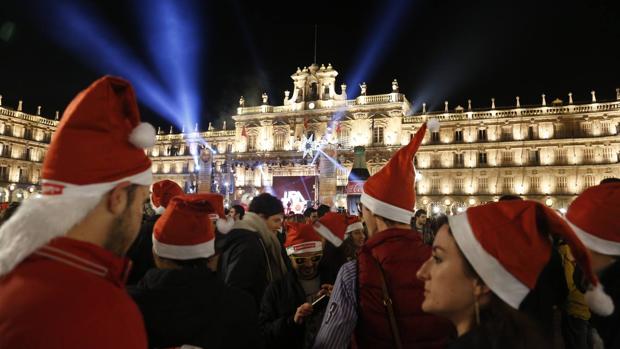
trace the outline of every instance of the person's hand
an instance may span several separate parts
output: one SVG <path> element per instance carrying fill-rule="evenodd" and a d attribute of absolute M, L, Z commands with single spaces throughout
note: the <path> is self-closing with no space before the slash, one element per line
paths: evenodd
<path fill-rule="evenodd" d="M 305 303 L 298 307 L 294 316 L 294 322 L 297 324 L 302 324 L 305 317 L 306 317 L 312 314 L 313 310 L 312 305 L 309 303 Z"/>
<path fill-rule="evenodd" d="M 317 298 L 323 295 L 328 295 L 326 296 L 331 297 L 331 294 L 333 290 L 333 285 L 329 284 L 322 284 L 321 287 L 320 291 L 317 294 Z"/>

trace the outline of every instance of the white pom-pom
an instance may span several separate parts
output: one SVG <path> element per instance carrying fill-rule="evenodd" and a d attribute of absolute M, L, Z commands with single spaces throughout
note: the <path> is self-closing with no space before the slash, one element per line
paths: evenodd
<path fill-rule="evenodd" d="M 602 316 L 608 316 L 612 314 L 614 310 L 614 305 L 613 301 L 610 296 L 605 293 L 601 284 L 600 283 L 592 289 L 588 290 L 585 294 L 585 298 L 586 302 L 591 310 L 595 313 Z"/>
<path fill-rule="evenodd" d="M 156 139 L 156 133 L 155 129 L 151 124 L 144 122 L 135 127 L 132 131 L 129 137 L 129 142 L 138 148 L 142 148 L 140 149 L 151 147 L 155 145 Z"/>
<path fill-rule="evenodd" d="M 222 234 L 226 234 L 231 231 L 235 223 L 234 219 L 229 217 L 226 219 L 221 218 L 217 219 L 216 224 L 217 231 Z"/>
<path fill-rule="evenodd" d="M 434 132 L 435 132 L 439 131 L 440 125 L 439 126 L 439 121 L 436 119 L 429 119 L 427 122 L 427 127 L 429 131 Z"/>

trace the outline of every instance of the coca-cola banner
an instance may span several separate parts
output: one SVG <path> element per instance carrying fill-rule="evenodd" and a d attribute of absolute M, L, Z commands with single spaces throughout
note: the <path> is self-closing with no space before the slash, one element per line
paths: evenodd
<path fill-rule="evenodd" d="M 349 181 L 346 187 L 345 192 L 347 194 L 362 194 L 362 192 L 364 181 L 355 181 L 349 180 Z"/>

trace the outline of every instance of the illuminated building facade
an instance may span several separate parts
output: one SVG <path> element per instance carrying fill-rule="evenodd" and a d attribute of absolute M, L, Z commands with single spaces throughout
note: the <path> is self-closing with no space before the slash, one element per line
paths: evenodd
<path fill-rule="evenodd" d="M 37 115 L 28 114 L 22 111 L 22 100 L 15 109 L 2 105 L 0 95 L 0 202 L 21 201 L 37 190 L 39 185 L 42 163 L 53 133 L 57 127 L 58 111 L 54 120 L 41 116 L 41 106 L 37 107 Z"/>
<path fill-rule="evenodd" d="M 458 212 L 469 206 L 498 199 L 500 195 L 511 194 L 541 201 L 557 209 L 564 209 L 578 193 L 608 177 L 620 177 L 620 90 L 616 90 L 616 99 L 612 101 L 597 101 L 594 90 L 586 103 L 575 103 L 570 93 L 565 102 L 557 99 L 548 104 L 543 94 L 540 105 L 522 106 L 517 96 L 514 107 L 496 108 L 493 99 L 485 109 L 472 109 L 471 104 L 449 108 L 447 101 L 442 111 L 411 113 L 411 104 L 400 91 L 395 79 L 384 94 L 368 95 L 366 83 L 354 88 L 355 94 L 348 92 L 346 85 L 336 86 L 337 71 L 331 66 L 312 65 L 296 71 L 292 76 L 293 90 L 284 92 L 282 103 L 270 103 L 270 97 L 263 93 L 261 106 L 247 106 L 241 96 L 232 128 L 210 126 L 207 131 L 190 130 L 158 132 L 156 145 L 146 151 L 152 160 L 155 179 L 172 179 L 188 191 L 215 191 L 224 194 L 228 202 L 239 201 L 247 203 L 259 192 L 271 192 L 280 195 L 292 188 L 305 199 L 345 206 L 345 189 L 354 159 L 353 146 L 365 146 L 368 169 L 372 175 L 383 166 L 396 150 L 406 143 L 427 118 L 437 118 L 442 128 L 436 133 L 428 132 L 415 160 L 417 172 L 417 206 L 433 212 Z M 0 199 L 5 202 L 11 197 L 16 201 L 26 197 L 38 184 L 43 156 L 58 121 L 24 113 L 19 105 L 16 110 L 0 106 Z"/>
<path fill-rule="evenodd" d="M 386 94 L 368 95 L 366 84 L 362 84 L 355 95 L 348 95 L 346 85 L 340 85 L 340 93 L 336 93 L 336 72 L 331 65 L 299 69 L 292 75 L 293 91 L 285 91 L 281 105 L 270 105 L 268 96 L 263 94 L 262 105 L 247 106 L 241 96 L 233 130 L 211 130 L 206 132 L 159 135 L 157 145 L 151 151 L 156 177 L 174 179 L 187 188 L 195 186 L 206 166 L 197 171 L 191 149 L 201 138 L 217 150 L 216 155 L 209 152 L 214 182 L 210 184 L 213 189 L 228 194 L 229 199 L 248 201 L 256 192 L 270 191 L 276 179 L 283 177 L 317 176 L 314 199 L 324 202 L 335 198 L 337 206 L 345 206 L 343 193 L 353 161 L 353 146 L 366 146 L 367 165 L 371 175 L 379 170 L 397 149 L 406 144 L 427 117 L 440 120 L 441 130 L 436 133 L 428 132 L 415 160 L 417 171 L 417 205 L 433 212 L 458 212 L 468 206 L 498 199 L 500 195 L 511 194 L 541 201 L 557 209 L 564 209 L 578 193 L 608 177 L 620 177 L 620 91 L 616 90 L 616 101 L 597 101 L 593 91 L 589 103 L 574 103 L 570 93 L 567 102 L 557 99 L 548 104 L 543 94 L 540 106 L 521 106 L 518 96 L 514 107 L 496 108 L 494 100 L 483 110 L 472 110 L 471 104 L 450 109 L 446 101 L 444 111 L 422 112 L 408 115 L 411 105 L 400 91 L 396 79 Z M 313 156 L 303 151 L 309 146 L 304 139 L 323 140 L 322 149 L 338 162 L 329 166 L 326 156 L 320 155 L 313 164 Z"/>

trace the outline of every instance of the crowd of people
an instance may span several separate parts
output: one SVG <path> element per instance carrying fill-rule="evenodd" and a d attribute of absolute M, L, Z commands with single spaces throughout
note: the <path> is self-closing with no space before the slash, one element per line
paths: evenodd
<path fill-rule="evenodd" d="M 209 193 L 187 194 L 173 181 L 152 182 L 151 163 L 143 150 L 155 143 L 154 127 L 140 121 L 135 95 L 129 81 L 105 76 L 77 95 L 65 111 L 43 164 L 41 193 L 0 215 L 0 348 L 463 348 L 620 348 L 620 314 L 614 307 L 620 300 L 620 231 L 614 222 L 620 210 L 620 180 L 610 179 L 581 193 L 563 215 L 537 202 L 513 197 L 473 207 L 458 215 L 431 217 L 423 210 L 413 211 L 415 200 L 413 158 L 427 129 L 437 128 L 433 120 L 424 123 L 408 144 L 397 151 L 384 167 L 365 182 L 357 216 L 331 211 L 329 206 L 310 207 L 302 214 L 289 214 L 279 199 L 266 193 L 256 196 L 247 207 L 236 205 L 227 210 L 221 195 Z"/>

